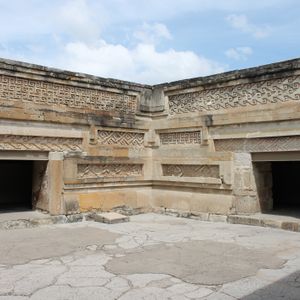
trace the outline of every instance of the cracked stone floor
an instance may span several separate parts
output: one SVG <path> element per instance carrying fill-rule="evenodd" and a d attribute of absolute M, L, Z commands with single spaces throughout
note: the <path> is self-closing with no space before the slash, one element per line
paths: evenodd
<path fill-rule="evenodd" d="M 91 222 L 45 226 L 37 228 L 0 231 L 0 300 L 7 299 L 23 300 L 60 299 L 175 299 L 245 299 L 300 299 L 300 233 L 286 231 L 275 229 L 223 223 L 212 223 L 155 214 L 131 216 L 131 222 L 111 225 Z"/>

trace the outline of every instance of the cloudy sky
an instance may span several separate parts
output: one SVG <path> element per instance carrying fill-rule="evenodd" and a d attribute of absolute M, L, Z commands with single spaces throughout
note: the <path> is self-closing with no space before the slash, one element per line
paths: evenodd
<path fill-rule="evenodd" d="M 117 0 L 0 0 L 0 57 L 23 61 L 101 76 L 145 83 L 158 83 L 186 78 L 202 76 L 230 70 L 239 69 L 293 58 L 300 57 L 300 0 Z"/>

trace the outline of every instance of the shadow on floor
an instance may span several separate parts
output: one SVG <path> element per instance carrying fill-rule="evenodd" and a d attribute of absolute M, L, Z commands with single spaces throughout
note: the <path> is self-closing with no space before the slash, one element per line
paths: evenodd
<path fill-rule="evenodd" d="M 296 271 L 290 275 L 267 286 L 263 288 L 259 289 L 252 293 L 239 299 L 246 300 L 278 300 L 276 299 L 300 300 L 300 271 Z"/>
<path fill-rule="evenodd" d="M 285 216 L 292 217 L 300 219 L 300 207 L 298 206 L 293 206 L 295 207 L 285 208 L 279 208 L 271 211 L 270 214 L 275 215 L 281 216 Z"/>

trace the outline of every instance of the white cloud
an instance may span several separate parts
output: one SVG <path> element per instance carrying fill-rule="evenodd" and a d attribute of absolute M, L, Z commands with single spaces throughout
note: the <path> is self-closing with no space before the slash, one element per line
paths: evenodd
<path fill-rule="evenodd" d="M 251 11 L 263 11 L 271 7 L 277 7 L 281 8 L 291 2 L 294 6 L 298 5 L 297 0 L 276 0 L 252 0 L 249 5 L 249 1 L 237 0 L 220 0 L 216 1 L 206 0 L 110 0 L 53 0 L 49 1 L 37 0 L 0 0 L 0 40 L 2 41 L 25 37 L 27 40 L 30 36 L 34 38 L 38 35 L 67 34 L 71 34 L 74 36 L 83 38 L 91 36 L 95 36 L 98 32 L 116 25 L 123 27 L 125 23 L 130 22 L 134 24 L 145 22 L 164 22 L 172 20 L 172 18 L 185 14 L 203 12 L 212 13 L 216 10 L 228 13 L 232 12 Z"/>
<path fill-rule="evenodd" d="M 253 54 L 252 48 L 248 47 L 237 47 L 235 48 L 231 48 L 226 51 L 225 54 L 228 58 L 233 59 L 238 61 L 241 60 L 247 60 L 249 56 Z"/>
<path fill-rule="evenodd" d="M 271 30 L 270 26 L 265 25 L 260 27 L 250 23 L 246 15 L 242 14 L 238 15 L 234 14 L 230 14 L 226 19 L 232 27 L 241 31 L 247 33 L 251 34 L 253 37 L 258 38 L 264 38 L 268 36 L 270 34 Z"/>
<path fill-rule="evenodd" d="M 59 24 L 61 25 L 64 30 L 64 33 L 68 33 L 74 38 L 78 40 L 83 40 L 90 41 L 96 38 L 99 38 L 100 32 L 101 22 L 99 22 L 93 12 L 88 5 L 86 0 L 69 0 L 63 3 L 62 7 L 59 7 L 57 16 Z"/>
<path fill-rule="evenodd" d="M 128 44 L 121 42 L 112 42 L 100 34 L 105 22 L 105 9 L 98 14 L 100 5 L 98 1 L 96 3 L 88 0 L 53 0 L 57 9 L 55 13 L 49 9 L 49 18 L 45 17 L 45 13 L 32 23 L 32 38 L 28 38 L 26 33 L 30 28 L 20 32 L 26 37 L 22 43 L 22 50 L 14 48 L 12 44 L 4 48 L 5 44 L 0 49 L 0 56 L 41 64 L 68 70 L 89 73 L 104 77 L 116 78 L 144 83 L 156 83 L 206 75 L 223 71 L 224 67 L 216 62 L 190 51 L 177 51 L 170 47 L 165 46 L 164 50 L 158 50 L 157 45 L 162 40 L 171 40 L 172 36 L 166 25 L 160 22 L 145 22 L 135 31 L 130 33 L 131 38 Z M 45 18 L 44 29 L 35 33 L 36 22 L 42 18 Z M 108 22 L 115 22 L 117 12 Z M 101 15 L 100 21 L 96 16 Z M 31 4 L 34 0 L 28 0 Z M 16 36 L 13 32 L 11 35 Z"/>
<path fill-rule="evenodd" d="M 115 45 L 107 43 L 103 40 L 99 40 L 96 44 L 92 45 L 81 42 L 68 43 L 65 48 L 65 51 L 59 65 L 64 64 L 65 68 L 77 71 L 95 74 L 104 77 L 111 77 L 145 83 L 160 83 L 166 81 L 172 81 L 192 77 L 201 76 L 224 71 L 224 67 L 217 63 L 206 58 L 201 57 L 190 51 L 176 51 L 172 49 L 160 52 L 156 49 L 154 45 L 141 43 L 132 48 L 128 48 L 119 44 Z"/>
<path fill-rule="evenodd" d="M 259 38 L 267 36 L 270 32 L 270 28 L 266 26 L 257 26 L 251 23 L 241 12 L 250 10 L 264 13 L 268 7 L 283 7 L 282 0 L 254 0 L 250 2 L 239 0 L 222 0 L 218 1 L 204 0 L 93 0 L 53 0 L 49 1 L 35 0 L 0 0 L 0 38 L 2 45 L 0 49 L 0 56 L 8 57 L 77 71 L 90 73 L 101 76 L 141 82 L 155 83 L 211 74 L 223 71 L 226 67 L 214 61 L 202 56 L 199 42 L 197 36 L 186 38 L 190 46 L 198 50 L 186 51 L 173 49 L 167 42 L 173 37 L 164 23 L 171 24 L 175 28 L 179 28 L 176 18 L 189 17 L 189 13 L 199 13 L 199 17 L 204 11 L 207 16 L 214 15 L 216 10 L 226 15 L 235 12 L 226 19 L 235 28 Z M 239 49 L 243 46 L 226 50 L 226 54 L 229 58 L 243 60 L 252 53 Z M 174 39 L 171 43 L 183 49 L 184 45 L 178 43 L 176 39 L 178 35 L 174 32 Z M 134 31 L 136 24 L 142 24 L 138 29 Z M 285 0 L 284 4 L 292 2 L 296 0 Z M 165 44 L 156 47 L 163 39 Z M 126 39 L 125 32 L 130 38 Z"/>
<path fill-rule="evenodd" d="M 143 25 L 137 30 L 133 34 L 136 39 L 144 43 L 150 44 L 154 44 L 158 43 L 161 39 L 172 39 L 172 36 L 168 29 L 164 24 L 160 23 L 148 24 L 150 23 L 143 23 Z"/>

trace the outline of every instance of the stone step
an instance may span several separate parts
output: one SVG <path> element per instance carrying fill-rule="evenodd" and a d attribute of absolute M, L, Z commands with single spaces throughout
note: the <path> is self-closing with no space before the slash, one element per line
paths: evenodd
<path fill-rule="evenodd" d="M 284 230 L 300 232 L 300 213 L 295 214 L 295 211 L 281 211 L 266 213 L 261 213 L 233 215 L 219 215 L 210 213 L 200 212 L 194 212 L 182 211 L 167 209 L 162 211 L 157 210 L 156 212 L 160 213 L 179 217 L 190 218 L 195 219 L 200 221 L 221 222 L 226 222 L 232 224 L 250 225 L 255 226 L 268 227 L 282 229 Z"/>
<path fill-rule="evenodd" d="M 257 226 L 277 228 L 292 231 L 300 231 L 300 219 L 294 218 L 278 215 L 258 214 L 255 214 L 253 215 L 232 215 L 228 216 L 227 221 L 229 223 L 233 224 L 252 225 Z"/>
<path fill-rule="evenodd" d="M 92 217 L 94 221 L 104 223 L 111 224 L 127 222 L 129 221 L 129 217 L 115 212 L 107 212 L 103 213 L 97 213 L 92 216 L 94 217 Z"/>

